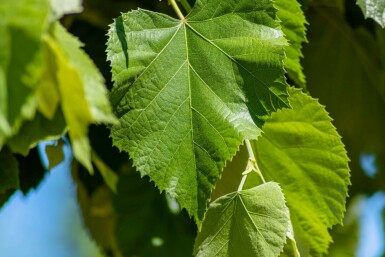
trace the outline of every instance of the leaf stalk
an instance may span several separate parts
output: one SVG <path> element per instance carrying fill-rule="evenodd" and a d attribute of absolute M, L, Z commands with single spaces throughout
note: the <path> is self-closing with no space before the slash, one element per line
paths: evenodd
<path fill-rule="evenodd" d="M 185 18 L 183 14 L 180 9 L 175 0 L 169 0 L 169 1 L 171 4 L 174 10 L 181 21 L 184 21 L 185 19 Z"/>
<path fill-rule="evenodd" d="M 245 140 L 245 143 L 248 151 L 249 159 L 246 169 L 242 174 L 243 175 L 242 179 L 238 188 L 238 191 L 241 191 L 243 188 L 245 182 L 249 173 L 253 171 L 257 173 L 261 179 L 263 183 L 267 183 L 266 182 L 261 172 L 257 163 L 253 149 L 249 140 Z"/>

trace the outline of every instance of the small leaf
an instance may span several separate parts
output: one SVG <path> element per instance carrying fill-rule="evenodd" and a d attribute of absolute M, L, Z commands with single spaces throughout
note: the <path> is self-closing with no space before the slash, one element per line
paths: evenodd
<path fill-rule="evenodd" d="M 62 139 L 59 139 L 55 144 L 51 145 L 47 145 L 45 148 L 46 156 L 47 156 L 49 165 L 48 166 L 48 170 L 51 170 L 58 165 L 64 161 L 65 157 L 63 150 L 63 145 L 64 147 L 65 143 Z"/>
<path fill-rule="evenodd" d="M 281 21 L 282 30 L 288 40 L 289 44 L 286 48 L 286 59 L 284 60 L 286 69 L 290 78 L 294 80 L 294 82 L 302 87 L 306 87 L 306 79 L 303 73 L 303 69 L 301 65 L 300 60 L 303 56 L 302 51 L 302 44 L 307 42 L 306 35 L 306 29 L 305 25 L 308 24 L 304 14 L 299 3 L 295 0 L 274 0 L 274 5 L 278 10 L 277 15 Z"/>
<path fill-rule="evenodd" d="M 111 127 L 112 142 L 121 150 L 127 151 L 141 174 L 150 176 L 161 191 L 165 190 L 174 198 L 200 223 L 204 215 L 211 191 L 222 171 L 226 161 L 232 158 L 245 138 L 251 139 L 259 136 L 263 118 L 279 108 L 288 106 L 283 64 L 285 40 L 279 27 L 272 2 L 267 0 L 258 1 L 240 0 L 198 0 L 189 15 L 182 21 L 160 14 L 144 10 L 138 10 L 127 13 L 116 19 L 109 32 L 108 59 L 111 63 L 114 86 L 111 93 L 111 100 L 120 123 Z"/>
<path fill-rule="evenodd" d="M 99 171 L 108 187 L 115 193 L 117 193 L 118 176 L 116 175 L 114 171 L 110 169 L 96 153 L 95 151 L 92 151 L 92 161 L 96 167 L 98 171 Z"/>
<path fill-rule="evenodd" d="M 320 254 L 325 253 L 331 240 L 328 230 L 334 225 L 341 222 L 344 213 L 347 194 L 347 188 L 350 183 L 349 176 L 348 158 L 341 139 L 323 106 L 309 96 L 291 87 L 289 99 L 292 109 L 280 110 L 272 115 L 265 123 L 263 136 L 253 144 L 259 166 L 266 180 L 277 182 L 281 185 L 287 201 L 292 221 L 296 239 L 305 240 L 310 246 L 312 252 Z M 308 254 L 300 252 L 304 257 Z"/>
<path fill-rule="evenodd" d="M 361 9 L 366 19 L 367 18 L 371 18 L 374 20 L 383 28 L 385 27 L 385 1 L 383 0 L 357 0 L 357 4 Z"/>
<path fill-rule="evenodd" d="M 234 257 L 238 256 L 247 257 L 276 257 L 282 251 L 285 241 L 289 223 L 288 211 L 286 206 L 284 197 L 280 187 L 277 183 L 270 182 L 251 189 L 235 192 L 221 197 L 211 203 L 202 226 L 202 229 L 197 236 L 194 248 L 194 254 L 198 257 L 210 257 L 214 256 L 225 257 Z"/>

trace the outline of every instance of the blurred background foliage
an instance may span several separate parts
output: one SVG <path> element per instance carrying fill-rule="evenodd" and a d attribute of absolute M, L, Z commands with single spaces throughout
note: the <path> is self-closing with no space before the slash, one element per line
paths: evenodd
<path fill-rule="evenodd" d="M 384 222 L 380 220 L 385 216 L 385 198 L 382 194 L 385 188 L 385 31 L 373 21 L 365 18 L 354 0 L 300 0 L 309 23 L 307 37 L 309 42 L 303 46 L 304 58 L 302 62 L 307 80 L 306 90 L 323 104 L 330 113 L 346 147 L 350 160 L 352 185 L 349 189 L 349 197 L 344 226 L 337 226 L 332 231 L 334 242 L 331 246 L 329 256 L 334 257 L 354 256 L 365 257 L 384 257 Z M 97 256 L 99 251 L 106 257 L 131 257 L 135 256 L 154 257 L 191 256 L 196 227 L 185 211 L 180 211 L 177 203 L 157 190 L 147 178 L 141 179 L 138 173 L 131 166 L 129 158 L 112 146 L 107 127 L 92 125 L 89 131 L 90 141 L 93 149 L 94 177 L 75 161 L 71 165 L 57 166 L 61 171 L 46 172 L 51 164 L 40 165 L 38 149 L 32 150 L 28 157 L 17 156 L 20 166 L 20 186 L 22 193 L 17 192 L 0 213 L 0 221 L 4 220 L 9 208 L 22 198 L 26 203 L 45 176 L 44 182 L 39 190 L 46 188 L 44 184 L 58 173 L 72 171 L 72 181 L 77 185 L 68 192 L 73 202 L 67 222 L 80 213 L 83 220 L 70 228 L 69 238 L 78 236 L 83 225 L 99 249 L 84 234 L 81 241 L 86 250 L 61 256 Z M 136 1 L 130 0 L 83 0 L 84 11 L 79 14 L 67 15 L 61 19 L 62 24 L 85 44 L 84 49 L 95 63 L 105 78 L 107 88 L 112 88 L 110 68 L 105 55 L 108 25 L 123 12 L 142 7 L 176 17 L 167 1 L 149 0 Z M 59 162 L 64 159 L 63 151 L 66 147 L 66 142 L 54 149 L 48 150 L 40 149 L 40 156 L 51 155 Z M 0 243 L 0 256 L 31 256 L 10 254 L 4 244 Z M 11 190 L 0 195 L 0 206 L 15 192 Z M 239 162 L 235 166 L 245 162 L 241 155 L 232 162 Z M 81 208 L 74 207 L 75 201 L 75 194 Z M 219 192 L 223 184 L 219 184 L 213 196 Z M 10 236 L 2 232 L 0 242 L 5 242 L 2 238 Z M 13 223 L 0 222 L 2 228 Z M 229 176 L 227 168 L 222 177 Z M 64 252 L 72 245 L 67 243 Z M 51 208 L 48 203 L 44 211 Z M 70 162 L 71 156 L 65 159 Z"/>

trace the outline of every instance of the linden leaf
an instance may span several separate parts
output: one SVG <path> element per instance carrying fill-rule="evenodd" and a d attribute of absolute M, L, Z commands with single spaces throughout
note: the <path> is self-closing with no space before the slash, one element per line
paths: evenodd
<path fill-rule="evenodd" d="M 328 229 L 337 223 L 341 223 L 345 209 L 347 193 L 347 188 L 350 183 L 349 176 L 348 158 L 343 144 L 324 107 L 319 104 L 317 100 L 295 89 L 290 89 L 290 102 L 292 109 L 280 110 L 272 115 L 272 117 L 265 122 L 263 135 L 253 144 L 259 166 L 266 180 L 278 182 L 282 187 L 290 211 L 295 239 L 309 245 L 311 253 L 322 254 L 326 252 L 331 239 Z M 299 244 L 299 250 L 304 247 Z M 301 252 L 304 257 L 308 255 Z"/>
<path fill-rule="evenodd" d="M 114 123 L 116 118 L 112 115 L 107 96 L 107 91 L 103 84 L 103 78 L 95 66 L 89 58 L 80 48 L 81 44 L 77 39 L 69 34 L 59 23 L 54 23 L 52 31 L 52 37 L 46 39 L 46 42 L 51 52 L 51 56 L 55 58 L 57 86 L 60 93 L 63 113 L 67 124 L 73 151 L 75 158 L 81 162 L 89 171 L 92 171 L 91 156 L 91 150 L 88 138 L 88 126 L 93 123 Z"/>
<path fill-rule="evenodd" d="M 197 237 L 194 248 L 194 254 L 198 257 L 210 257 L 214 256 L 223 257 L 278 257 L 284 246 L 289 225 L 289 213 L 285 204 L 285 200 L 281 189 L 277 183 L 270 182 L 254 188 L 232 193 L 219 198 L 211 204 L 209 208 L 202 226 L 202 230 Z"/>
<path fill-rule="evenodd" d="M 302 87 L 306 87 L 306 78 L 303 73 L 303 69 L 300 60 L 303 56 L 302 51 L 302 44 L 307 42 L 306 35 L 306 29 L 305 25 L 308 24 L 304 14 L 299 3 L 295 0 L 276 0 L 274 5 L 278 10 L 277 15 L 281 21 L 282 30 L 287 38 L 290 45 L 286 48 L 286 52 L 285 67 L 287 70 L 289 77 L 294 80 L 294 82 Z"/>
<path fill-rule="evenodd" d="M 211 191 L 222 171 L 226 161 L 231 159 L 244 139 L 256 139 L 260 133 L 263 118 L 281 107 L 288 106 L 283 64 L 285 41 L 271 1 L 228 0 L 198 0 L 189 15 L 182 21 L 165 15 L 141 9 L 127 13 L 116 19 L 109 32 L 108 59 L 111 63 L 113 79 L 115 83 L 111 93 L 111 100 L 120 123 L 111 127 L 112 142 L 121 150 L 127 151 L 141 174 L 150 176 L 161 191 L 165 190 L 193 215 L 199 224 L 202 220 Z"/>

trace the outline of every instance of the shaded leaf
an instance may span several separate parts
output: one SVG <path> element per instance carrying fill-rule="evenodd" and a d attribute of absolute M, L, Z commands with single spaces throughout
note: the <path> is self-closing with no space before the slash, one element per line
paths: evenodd
<path fill-rule="evenodd" d="M 116 19 L 109 32 L 108 50 L 108 59 L 111 63 L 113 79 L 115 83 L 111 93 L 111 100 L 120 123 L 111 128 L 113 143 L 120 149 L 128 152 L 142 176 L 148 175 L 161 191 L 165 190 L 173 197 L 200 223 L 203 217 L 211 191 L 221 173 L 226 161 L 231 159 L 244 139 L 257 138 L 260 133 L 261 118 L 282 107 L 287 106 L 287 99 L 282 60 L 286 43 L 278 24 L 273 5 L 270 1 L 242 1 L 198 0 L 189 15 L 182 21 L 160 14 L 144 10 L 138 10 L 127 13 Z"/>
<path fill-rule="evenodd" d="M 345 205 L 349 180 L 348 158 L 340 137 L 332 123 L 324 107 L 320 105 L 318 101 L 291 87 L 289 100 L 292 109 L 280 110 L 272 115 L 271 119 L 267 120 L 264 126 L 264 134 L 253 144 L 258 164 L 266 180 L 278 182 L 282 187 L 288 205 L 296 239 L 310 246 L 310 256 L 317 256 L 326 252 L 331 239 L 328 229 L 334 225 L 341 222 L 345 209 Z M 302 256 L 309 256 L 309 254 L 301 252 Z M 299 245 L 299 250 L 307 247 Z"/>
<path fill-rule="evenodd" d="M 39 153 L 37 148 L 32 148 L 27 156 L 16 155 L 17 160 L 19 164 L 19 173 L 20 189 L 25 195 L 32 189 L 37 188 L 40 183 L 43 179 L 46 173 L 46 171 L 41 162 Z"/>
<path fill-rule="evenodd" d="M 289 223 L 288 213 L 283 194 L 278 184 L 271 182 L 254 188 L 232 193 L 221 197 L 211 203 L 202 226 L 202 229 L 197 236 L 194 248 L 194 254 L 199 257 L 223 256 L 230 257 L 234 256 L 253 257 L 274 257 L 279 255 L 283 248 L 285 241 Z"/>
<path fill-rule="evenodd" d="M 303 69 L 300 60 L 303 56 L 302 51 L 302 44 L 307 42 L 306 35 L 306 28 L 307 22 L 304 14 L 299 3 L 295 0 L 277 0 L 273 2 L 278 11 L 277 15 L 281 21 L 282 31 L 284 32 L 285 36 L 289 43 L 289 46 L 286 47 L 286 52 L 285 67 L 287 71 L 289 76 L 294 82 L 302 87 L 306 87 L 306 79 L 303 73 Z"/>
<path fill-rule="evenodd" d="M 19 173 L 18 164 L 16 159 L 8 148 L 3 148 L 0 152 L 0 194 L 4 194 L 7 190 L 12 189 L 18 189 L 19 187 L 19 179 L 18 177 Z"/>
<path fill-rule="evenodd" d="M 64 161 L 65 157 L 63 150 L 63 145 L 64 147 L 65 143 L 62 139 L 58 139 L 55 144 L 51 145 L 47 145 L 45 148 L 45 152 L 48 159 L 48 170 L 51 170 L 58 165 Z"/>
<path fill-rule="evenodd" d="M 108 167 L 103 161 L 96 153 L 95 151 L 92 151 L 92 161 L 102 176 L 107 186 L 115 193 L 117 193 L 117 190 L 118 178 L 117 174 Z"/>
<path fill-rule="evenodd" d="M 383 28 L 385 27 L 385 1 L 383 0 L 357 0 L 357 4 L 361 9 L 366 19 L 367 18 L 371 18 L 374 20 Z"/>
<path fill-rule="evenodd" d="M 18 133 L 7 142 L 7 144 L 13 152 L 22 154 L 26 156 L 31 149 L 37 146 L 38 143 L 42 141 L 59 139 L 66 131 L 66 125 L 62 111 L 59 109 L 56 113 L 52 120 L 49 120 L 41 114 L 37 112 L 33 120 L 25 122 L 22 126 Z"/>

